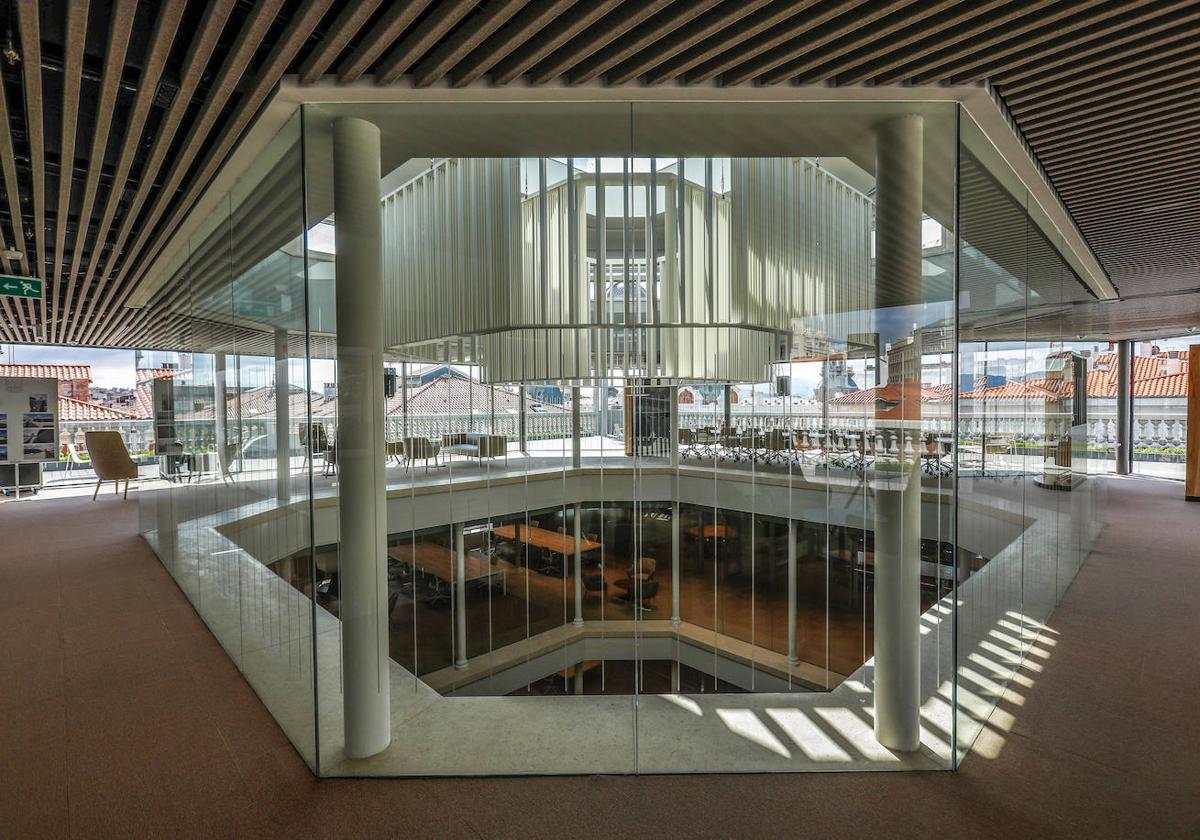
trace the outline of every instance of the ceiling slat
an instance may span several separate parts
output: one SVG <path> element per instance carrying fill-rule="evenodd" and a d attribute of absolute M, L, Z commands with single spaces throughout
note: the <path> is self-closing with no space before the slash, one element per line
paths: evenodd
<path fill-rule="evenodd" d="M 112 9 L 94 128 L 87 163 L 87 177 L 76 231 L 66 292 L 62 305 L 63 313 L 54 331 L 60 344 L 65 341 L 68 329 L 76 314 L 73 310 L 74 297 L 78 275 L 87 240 L 95 197 L 104 160 L 118 87 L 121 81 L 137 0 L 115 0 Z"/>
<path fill-rule="evenodd" d="M 587 0 L 557 18 L 543 31 L 539 32 L 524 45 L 512 52 L 510 56 L 496 65 L 491 75 L 492 84 L 505 85 L 525 74 L 532 67 L 566 43 L 578 33 L 595 24 L 620 4 L 622 0 Z"/>
<path fill-rule="evenodd" d="M 530 72 L 529 79 L 534 84 L 541 84 L 564 77 L 568 71 L 669 5 L 672 0 L 645 0 L 639 3 L 627 3 L 606 16 L 601 24 L 593 29 L 579 33 L 573 39 L 543 60 Z"/>
<path fill-rule="evenodd" d="M 340 83 L 350 83 L 358 79 L 404 32 L 424 10 L 431 0 L 408 0 L 408 2 L 393 2 L 385 14 L 358 44 L 352 53 L 339 66 L 337 70 Z"/>
<path fill-rule="evenodd" d="M 605 81 L 609 84 L 622 84 L 632 80 L 663 64 L 712 37 L 726 34 L 728 29 L 746 17 L 771 4 L 774 0 L 747 0 L 740 3 L 727 3 L 660 40 L 652 49 L 643 50 L 641 54 L 629 57 L 605 74 Z"/>
<path fill-rule="evenodd" d="M 84 52 L 85 48 L 89 6 L 88 0 L 78 0 L 68 4 L 66 26 L 59 159 L 58 192 L 55 219 L 55 245 L 52 270 L 47 282 L 46 293 L 50 311 L 46 331 L 47 341 L 60 334 L 61 319 L 66 317 L 65 311 L 60 317 L 59 308 L 63 281 L 62 270 L 70 210 L 75 165 L 75 150 Z"/>
<path fill-rule="evenodd" d="M 346 5 L 335 19 L 324 37 L 298 68 L 299 81 L 303 84 L 310 84 L 320 79 L 368 20 L 383 0 L 357 0 Z"/>
<path fill-rule="evenodd" d="M 106 259 L 102 253 L 120 201 L 126 190 L 127 179 L 137 150 L 142 141 L 142 133 L 151 104 L 158 89 L 164 66 L 170 52 L 187 0 L 167 0 L 161 6 L 150 41 L 150 45 L 139 82 L 139 95 L 135 97 L 111 186 L 101 216 L 95 239 L 95 245 L 88 261 L 83 287 L 85 295 L 92 285 L 103 263 L 106 272 L 117 256 L 115 248 Z M 83 318 L 76 317 L 71 319 L 67 340 L 72 342 L 76 340 L 83 326 L 94 314 L 98 290 L 94 291 L 83 312 Z"/>
<path fill-rule="evenodd" d="M 440 80 L 459 62 L 523 8 L 529 0 L 493 0 L 476 15 L 469 19 L 442 44 L 413 69 L 413 83 L 422 88 Z M 379 82 L 385 83 L 397 77 L 391 73 L 385 73 Z"/>
<path fill-rule="evenodd" d="M 576 4 L 577 0 L 536 0 L 480 45 L 457 66 L 452 74 L 451 83 L 456 86 L 465 86 L 479 79 L 524 43 L 535 38 L 559 16 Z"/>
<path fill-rule="evenodd" d="M 180 79 L 180 86 L 172 100 L 155 136 L 149 157 L 143 168 L 137 189 L 123 217 L 106 271 L 109 281 L 102 298 L 94 294 L 81 340 L 86 343 L 94 333 L 100 318 L 91 318 L 92 308 L 98 298 L 101 313 L 106 311 L 116 292 L 117 285 L 112 278 L 113 270 L 119 259 L 128 261 L 124 249 L 125 242 L 149 195 L 193 95 L 200 82 L 222 30 L 233 8 L 234 0 L 216 0 L 207 5 L 198 34 L 189 45 Z"/>
<path fill-rule="evenodd" d="M 231 151 L 245 129 L 266 100 L 281 75 L 292 62 L 315 28 L 332 4 L 333 0 L 306 0 L 268 56 L 240 101 L 234 114 L 223 128 L 215 143 L 208 145 L 208 152 L 185 198 L 176 202 L 172 214 L 164 228 L 167 232 L 173 230 L 194 204 L 204 188 Z M 126 283 L 116 305 L 122 305 L 137 283 Z M 255 33 L 248 28 L 246 32 L 247 39 L 253 39 Z M 142 271 L 148 268 L 149 260 L 141 264 Z"/>
<path fill-rule="evenodd" d="M 407 71 L 424 55 L 429 51 L 474 8 L 478 5 L 477 0 L 447 0 L 438 10 L 440 14 L 429 16 L 418 26 L 378 64 L 375 74 L 376 83 L 385 84 L 394 80 Z"/>
<path fill-rule="evenodd" d="M 37 256 L 36 266 L 27 258 L 32 276 L 47 279 L 47 265 L 45 245 L 45 140 L 43 124 L 43 107 L 39 0 L 28 0 L 17 4 L 23 60 L 23 76 L 25 95 L 28 145 L 32 172 L 32 193 L 34 220 L 34 234 Z M 26 298 L 25 304 L 31 328 L 36 334 L 43 335 L 33 302 Z M 38 309 L 44 309 L 44 305 L 39 304 Z"/>
<path fill-rule="evenodd" d="M 681 7 L 672 7 L 644 23 L 631 32 L 629 37 L 607 46 L 576 66 L 567 76 L 571 84 L 580 84 L 590 81 L 612 67 L 636 54 L 655 53 L 659 52 L 657 45 L 664 37 L 686 25 L 718 4 L 721 0 L 695 0 Z"/>
<path fill-rule="evenodd" d="M 0 168 L 12 224 L 14 247 L 26 253 L 20 273 L 26 275 L 32 272 L 32 262 L 24 227 L 21 200 L 21 187 L 17 174 L 12 138 L 12 129 L 9 122 L 9 108 L 4 83 L 5 64 L 0 61 Z M 32 341 L 34 337 L 31 311 L 23 310 L 19 303 L 13 306 L 8 298 L 3 298 L 3 309 L 8 321 L 19 334 L 19 340 Z"/>

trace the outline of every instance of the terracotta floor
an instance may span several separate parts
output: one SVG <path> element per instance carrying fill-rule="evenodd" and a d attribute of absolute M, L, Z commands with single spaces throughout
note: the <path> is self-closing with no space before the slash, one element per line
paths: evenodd
<path fill-rule="evenodd" d="M 1200 505 L 1183 503 L 1180 484 L 1135 480 L 1112 482 L 1107 534 L 1048 623 L 1059 633 L 1057 647 L 1021 704 L 1004 706 L 1016 720 L 991 758 L 973 754 L 958 773 L 361 781 L 315 780 L 137 534 L 137 505 L 108 495 L 0 504 L 0 573 L 5 593 L 0 629 L 0 837 L 366 837 L 774 837 L 1200 837 L 1200 738 L 1196 699 L 1200 678 L 1200 550 L 1196 549 Z"/>

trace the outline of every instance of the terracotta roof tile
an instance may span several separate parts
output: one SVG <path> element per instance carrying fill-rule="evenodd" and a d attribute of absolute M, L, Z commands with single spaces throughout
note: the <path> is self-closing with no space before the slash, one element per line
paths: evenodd
<path fill-rule="evenodd" d="M 139 419 L 135 413 L 91 402 L 82 401 L 67 397 L 60 396 L 58 400 L 59 422 L 121 420 L 128 420 Z"/>
<path fill-rule="evenodd" d="M 69 381 L 79 379 L 91 380 L 91 372 L 90 365 L 70 364 L 29 364 L 8 363 L 0 365 L 0 377 L 39 378 L 55 378 L 61 381 Z"/>

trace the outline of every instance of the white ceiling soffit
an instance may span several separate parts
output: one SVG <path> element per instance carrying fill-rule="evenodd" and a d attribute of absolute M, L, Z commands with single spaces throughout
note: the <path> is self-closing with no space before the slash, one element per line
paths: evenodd
<path fill-rule="evenodd" d="M 173 258 L 245 172 L 250 172 L 258 159 L 302 104 L 327 105 L 340 112 L 360 105 L 364 115 L 385 104 L 492 106 L 549 103 L 599 105 L 660 105 L 664 111 L 687 105 L 757 105 L 848 102 L 907 105 L 909 109 L 958 102 L 991 145 L 987 150 L 971 149 L 978 155 L 995 163 L 1002 162 L 1038 207 L 1029 209 L 1060 233 L 1062 253 L 1098 300 L 1116 300 L 1118 293 L 1087 244 L 1080 231 L 986 86 L 755 87 L 683 86 L 671 89 L 632 86 L 604 87 L 597 85 L 493 88 L 483 84 L 461 88 L 435 87 L 418 89 L 401 84 L 381 86 L 364 77 L 351 84 L 320 83 L 301 87 L 294 77 L 287 77 L 161 252 L 128 302 L 130 306 L 143 307 L 169 276 Z"/>

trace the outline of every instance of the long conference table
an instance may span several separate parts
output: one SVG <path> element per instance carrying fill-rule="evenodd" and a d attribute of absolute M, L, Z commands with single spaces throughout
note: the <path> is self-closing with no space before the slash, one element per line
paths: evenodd
<path fill-rule="evenodd" d="M 454 571 L 455 557 L 452 549 L 431 542 L 417 542 L 404 544 L 390 548 L 388 553 L 392 558 L 412 566 L 417 570 L 453 584 L 456 576 Z M 490 561 L 473 550 L 465 555 L 463 583 L 471 583 L 477 581 L 491 582 L 498 575 L 506 593 L 507 573 L 503 567 L 491 565 Z"/>
<path fill-rule="evenodd" d="M 574 554 L 576 546 L 575 538 L 561 532 L 535 527 L 531 527 L 518 523 L 513 525 L 500 526 L 493 528 L 493 534 L 501 539 L 514 540 L 564 556 Z M 580 554 L 585 553 L 601 548 L 601 543 L 582 538 L 579 542 Z"/>

